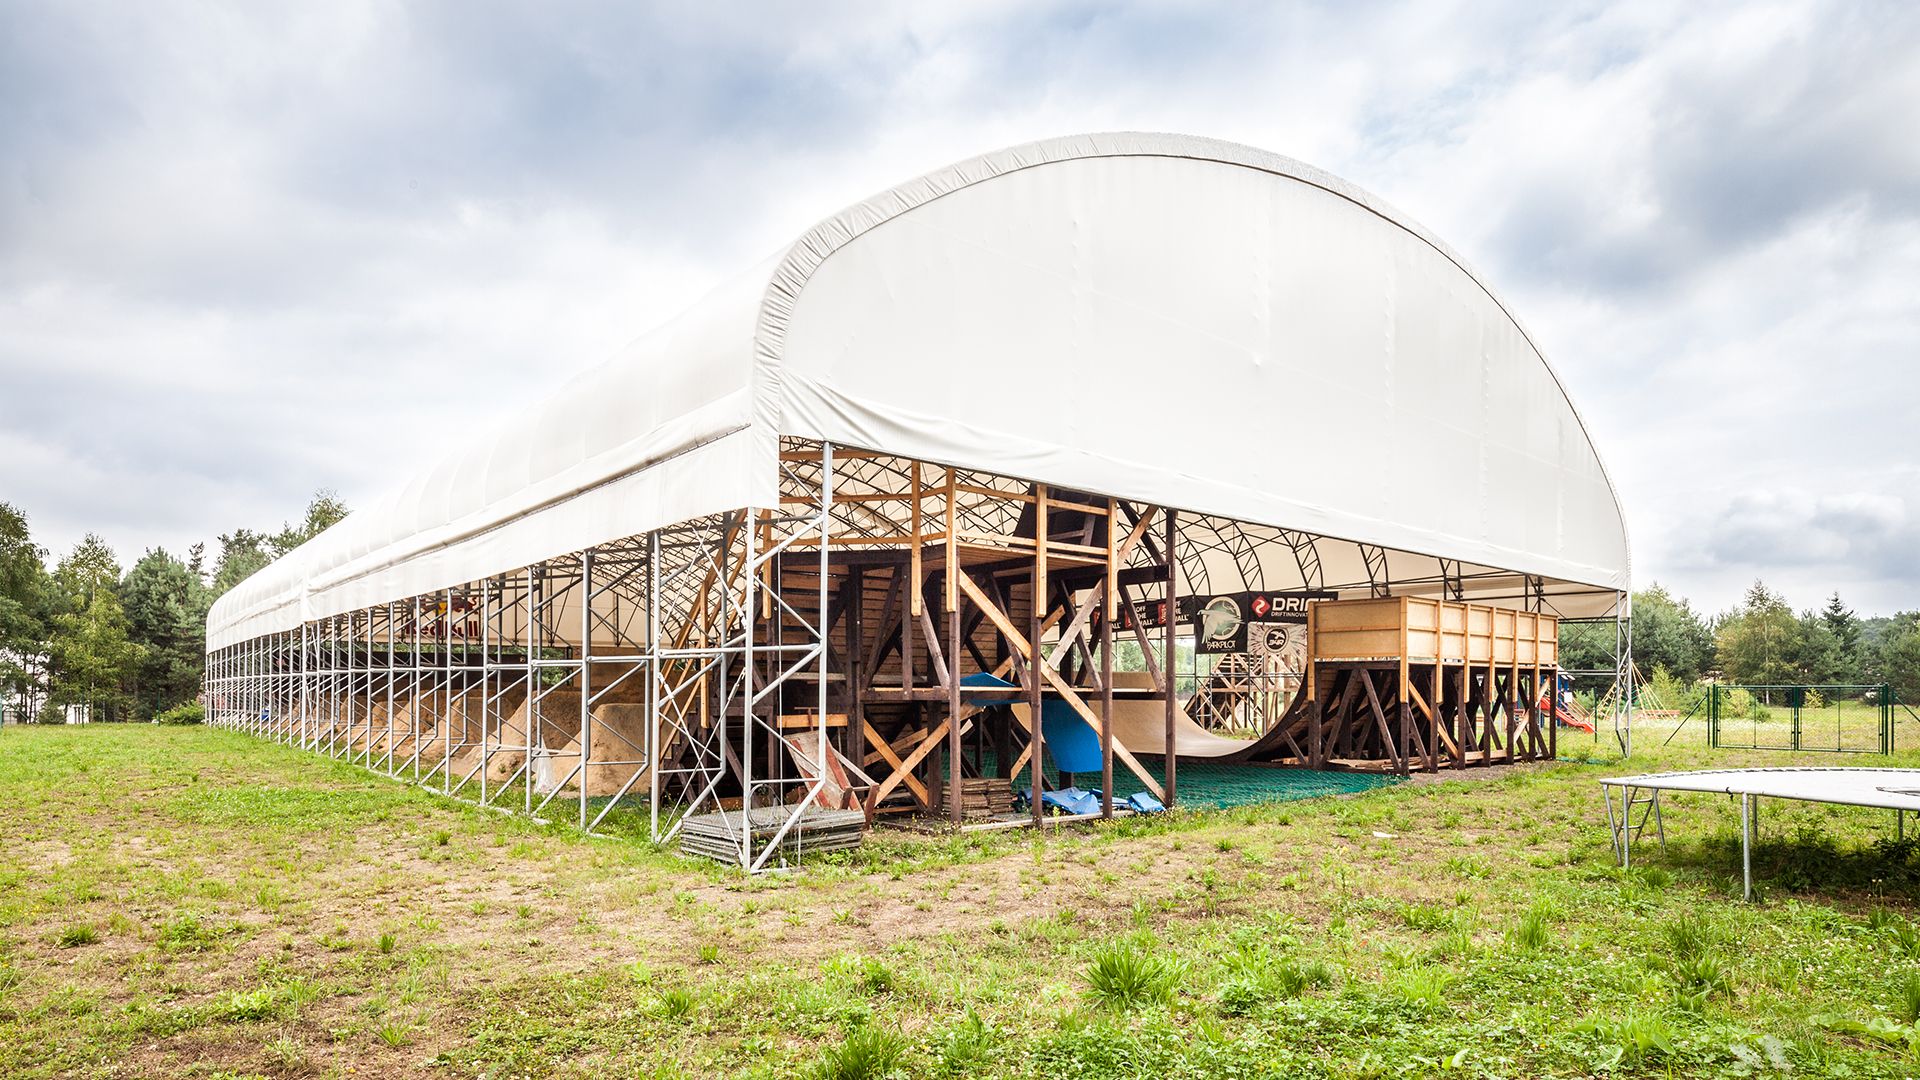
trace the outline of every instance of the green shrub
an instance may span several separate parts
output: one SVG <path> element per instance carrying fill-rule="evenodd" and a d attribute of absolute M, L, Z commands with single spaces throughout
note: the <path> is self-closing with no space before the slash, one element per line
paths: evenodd
<path fill-rule="evenodd" d="M 1718 949 L 1723 936 L 1717 927 L 1688 911 L 1663 926 L 1662 930 L 1672 961 L 1684 962 L 1707 956 Z"/>
<path fill-rule="evenodd" d="M 996 1031 L 969 1008 L 959 1023 L 949 1030 L 939 1044 L 939 1057 L 940 1071 L 949 1076 L 970 1076 L 982 1072 L 990 1057 L 996 1038 Z"/>
<path fill-rule="evenodd" d="M 678 987 L 669 987 L 658 992 L 650 1014 L 656 1018 L 664 1020 L 680 1020 L 692 1014 L 697 1003 L 695 996 L 689 989 Z"/>
<path fill-rule="evenodd" d="M 1303 962 L 1288 960 L 1280 963 L 1273 969 L 1276 983 L 1283 996 L 1296 997 L 1309 989 L 1329 987 L 1334 981 L 1334 971 L 1325 962 L 1317 960 Z"/>
<path fill-rule="evenodd" d="M 187 702 L 166 710 L 155 715 L 154 723 L 165 725 L 195 725 L 205 723 L 205 707 L 198 702 Z"/>
<path fill-rule="evenodd" d="M 1394 979 L 1393 988 L 1395 993 L 1405 1001 L 1428 1011 L 1439 1011 L 1447 1007 L 1447 993 L 1453 982 L 1452 976 L 1445 970 L 1434 967 L 1413 967 L 1402 972 Z"/>
<path fill-rule="evenodd" d="M 1105 946 L 1096 953 L 1085 974 L 1089 987 L 1087 997 L 1106 1008 L 1125 1010 L 1148 1004 L 1165 1003 L 1171 999 L 1176 984 L 1184 973 L 1184 965 L 1176 960 L 1160 957 L 1136 948 L 1128 941 L 1116 941 Z"/>
<path fill-rule="evenodd" d="M 194 912 L 181 912 L 168 921 L 161 929 L 156 940 L 163 948 L 198 951 L 210 948 L 218 939 L 223 932 L 220 928 L 208 925 Z"/>
<path fill-rule="evenodd" d="M 98 933 L 92 925 L 86 924 L 78 924 L 68 927 L 61 932 L 58 941 L 61 948 L 72 948 L 94 944 L 99 941 Z"/>
<path fill-rule="evenodd" d="M 253 1021 L 273 1018 L 280 1013 L 280 1003 L 273 987 L 263 987 L 248 991 L 235 991 L 222 996 L 217 1002 L 215 1012 L 221 1019 L 233 1021 Z"/>
<path fill-rule="evenodd" d="M 1910 1025 L 1920 1021 L 1920 972 L 1909 972 L 1898 986 L 1894 1011 L 1903 1023 Z"/>
<path fill-rule="evenodd" d="M 860 968 L 860 982 L 863 989 L 868 995 L 879 995 L 888 993 L 896 987 L 897 976 L 884 962 L 874 957 L 867 957 Z"/>
<path fill-rule="evenodd" d="M 1911 923 L 1901 920 L 1888 927 L 1885 932 L 1891 940 L 1893 946 L 1901 955 L 1911 958 L 1920 957 L 1920 931 Z"/>
<path fill-rule="evenodd" d="M 390 1048 L 398 1048 L 410 1042 L 410 1025 L 394 1020 L 390 1020 L 383 1024 L 376 1030 L 375 1035 L 381 1043 Z"/>
<path fill-rule="evenodd" d="M 826 1050 L 816 1070 L 821 1080 L 878 1080 L 899 1074 L 907 1048 L 906 1040 L 899 1034 L 870 1025 L 860 1027 L 847 1035 L 840 1045 Z"/>
<path fill-rule="evenodd" d="M 1638 1065 L 1658 1057 L 1670 1056 L 1674 1051 L 1675 1032 L 1670 1022 L 1656 1015 L 1648 1014 L 1630 1014 L 1617 1019 L 1589 1018 L 1579 1028 L 1597 1037 L 1608 1050 L 1608 1059 L 1598 1071 L 1609 1071 L 1617 1064 Z"/>
<path fill-rule="evenodd" d="M 1509 931 L 1508 938 L 1513 947 L 1522 952 L 1536 952 L 1547 947 L 1552 937 L 1550 910 L 1545 904 L 1534 904 Z"/>
<path fill-rule="evenodd" d="M 1726 969 L 1717 957 L 1709 954 L 1671 960 L 1669 971 L 1674 983 L 1676 1001 L 1681 1007 L 1694 1011 L 1702 1009 L 1707 999 L 1714 996 L 1731 995 L 1733 991 L 1732 981 Z"/>
<path fill-rule="evenodd" d="M 1399 910 L 1400 919 L 1409 929 L 1424 933 L 1435 933 L 1452 929 L 1455 924 L 1453 913 L 1442 909 L 1434 905 L 1422 903 L 1402 903 Z"/>
<path fill-rule="evenodd" d="M 1256 1008 L 1277 996 L 1277 989 L 1271 979 L 1253 975 L 1244 975 L 1230 980 L 1222 985 L 1217 995 L 1217 1005 L 1222 1014 L 1230 1016 L 1243 1016 L 1251 1014 Z"/>

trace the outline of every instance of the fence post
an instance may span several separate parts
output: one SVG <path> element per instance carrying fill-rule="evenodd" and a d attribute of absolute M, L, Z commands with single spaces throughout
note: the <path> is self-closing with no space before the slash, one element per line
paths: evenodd
<path fill-rule="evenodd" d="M 1708 683 L 1707 722 L 1709 734 L 1709 747 L 1714 748 L 1719 748 L 1719 736 L 1718 685 L 1714 683 Z"/>
<path fill-rule="evenodd" d="M 1891 754 L 1894 750 L 1894 696 L 1890 684 L 1882 684 L 1878 689 L 1876 696 L 1880 704 L 1881 720 L 1881 741 L 1883 754 Z"/>
<path fill-rule="evenodd" d="M 1792 749 L 1797 752 L 1801 749 L 1802 735 L 1802 710 L 1805 694 L 1804 689 L 1792 688 L 1787 691 L 1790 714 L 1790 741 Z"/>

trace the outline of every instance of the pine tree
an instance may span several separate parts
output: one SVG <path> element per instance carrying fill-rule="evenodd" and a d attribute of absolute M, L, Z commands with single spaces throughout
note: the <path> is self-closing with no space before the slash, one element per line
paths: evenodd
<path fill-rule="evenodd" d="M 188 567 L 162 549 L 151 550 L 128 571 L 120 590 L 130 639 L 143 649 L 133 692 L 136 715 L 142 718 L 193 699 L 200 681 L 204 650 L 205 587 Z"/>
<path fill-rule="evenodd" d="M 1832 635 L 1837 649 L 1844 678 L 1850 681 L 1858 681 L 1863 677 L 1861 671 L 1861 621 L 1852 610 L 1845 605 L 1836 590 L 1821 615 L 1822 623 Z"/>
<path fill-rule="evenodd" d="M 46 645 L 50 676 L 49 703 L 55 705 L 86 704 L 98 718 L 116 717 L 127 704 L 144 651 L 128 637 L 126 616 L 116 593 L 121 572 L 111 549 L 97 536 L 89 533 L 71 554 L 61 560 L 52 575 L 61 609 L 52 619 L 51 634 Z"/>

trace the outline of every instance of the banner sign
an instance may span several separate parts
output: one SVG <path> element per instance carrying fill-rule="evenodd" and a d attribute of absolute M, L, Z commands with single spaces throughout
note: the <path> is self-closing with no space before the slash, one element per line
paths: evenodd
<path fill-rule="evenodd" d="M 1283 651 L 1273 646 L 1286 639 L 1285 633 L 1276 633 L 1277 628 L 1289 625 L 1304 625 L 1309 602 L 1337 599 L 1338 594 L 1330 591 L 1297 591 L 1287 592 L 1247 591 L 1232 593 L 1179 597 L 1178 617 L 1193 624 L 1197 651 L 1204 654 L 1243 653 L 1250 651 L 1250 634 L 1258 633 L 1269 651 Z M 1162 601 L 1143 604 L 1138 612 L 1144 626 L 1164 626 L 1165 613 Z"/>

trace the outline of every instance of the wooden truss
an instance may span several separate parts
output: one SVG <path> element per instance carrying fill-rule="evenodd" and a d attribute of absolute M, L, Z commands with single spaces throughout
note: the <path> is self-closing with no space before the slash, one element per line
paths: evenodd
<path fill-rule="evenodd" d="M 1177 745 L 1174 646 L 1180 591 L 1213 572 L 1257 575 L 1261 543 L 1285 543 L 1304 580 L 1322 585 L 1314 537 L 1283 532 L 1262 542 L 1235 523 L 887 454 L 788 439 L 781 448 L 778 504 L 709 515 L 459 586 L 340 613 L 211 654 L 206 693 L 216 722 L 331 754 L 461 799 L 671 840 L 691 815 L 714 815 L 733 830 L 742 867 L 771 866 L 811 810 L 859 810 L 868 821 L 899 813 L 1008 825 L 1014 792 L 1047 790 L 1046 704 L 1070 710 L 1098 739 L 1100 815 L 1112 815 L 1115 774 L 1175 805 L 1179 760 L 1115 739 L 1116 702 L 1154 703 L 1166 729 L 1155 750 Z M 1555 736 L 1536 704 L 1554 665 L 1552 621 L 1544 616 L 1409 597 L 1316 605 L 1305 685 L 1287 708 L 1271 703 L 1273 763 L 1408 771 L 1550 756 Z M 1115 679 L 1117 654 L 1124 646 L 1147 670 Z M 765 833 L 742 812 L 776 815 Z M 1050 821 L 1034 796 L 1031 821 Z"/>

